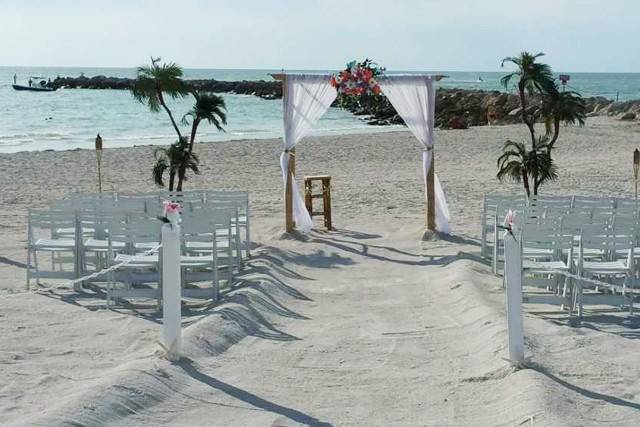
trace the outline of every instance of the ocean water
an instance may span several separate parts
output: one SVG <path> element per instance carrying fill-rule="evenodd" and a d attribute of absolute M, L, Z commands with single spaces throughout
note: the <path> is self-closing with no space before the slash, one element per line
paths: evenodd
<path fill-rule="evenodd" d="M 17 74 L 19 83 L 25 84 L 31 75 L 53 79 L 57 76 L 101 75 L 123 77 L 135 77 L 135 68 L 0 67 L 0 153 L 40 150 L 65 150 L 77 148 L 92 148 L 94 139 L 98 132 L 102 135 L 105 147 L 119 147 L 150 144 L 159 145 L 171 143 L 176 139 L 165 112 L 153 113 L 133 99 L 128 91 L 108 90 L 62 89 L 52 93 L 20 92 L 12 90 L 13 76 Z M 212 126 L 201 124 L 198 134 L 198 142 L 212 142 L 225 140 L 271 138 L 281 137 L 283 133 L 282 100 L 264 100 L 254 96 L 223 94 L 227 104 L 228 124 L 225 132 L 219 132 Z M 585 96 L 604 96 L 610 99 L 640 99 L 640 74 L 586 73 L 571 73 L 570 88 L 579 91 Z M 381 127 L 368 125 L 362 120 L 343 110 L 332 108 L 315 126 L 313 134 L 330 134 L 380 132 L 398 129 L 396 126 Z M 450 76 L 440 82 L 438 86 L 492 90 L 501 90 L 499 80 L 503 72 L 445 72 L 440 73 Z M 268 74 L 280 70 L 237 70 L 185 69 L 185 78 L 214 78 L 220 80 L 270 80 Z M 179 118 L 191 108 L 193 99 L 169 100 L 174 116 Z"/>

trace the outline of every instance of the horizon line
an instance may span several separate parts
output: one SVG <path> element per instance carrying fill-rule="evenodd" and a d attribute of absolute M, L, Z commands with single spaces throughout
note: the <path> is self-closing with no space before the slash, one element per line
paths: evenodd
<path fill-rule="evenodd" d="M 342 69 L 318 68 L 288 68 L 276 67 L 270 68 L 256 67 L 246 68 L 224 67 L 193 67 L 180 65 L 184 70 L 209 70 L 232 71 L 329 71 L 338 71 Z M 87 66 L 69 65 L 0 65 L 0 68 L 76 68 L 80 69 L 84 68 L 91 69 L 136 69 L 140 65 L 132 66 L 99 66 L 91 65 Z M 472 69 L 465 70 L 457 69 L 433 69 L 429 70 L 425 69 L 387 69 L 388 71 L 396 73 L 407 72 L 424 72 L 428 73 L 445 72 L 489 73 L 494 73 L 509 72 L 509 69 L 486 70 Z M 554 74 L 569 73 L 592 74 L 640 74 L 640 71 L 587 71 L 564 70 L 560 71 L 554 71 Z"/>

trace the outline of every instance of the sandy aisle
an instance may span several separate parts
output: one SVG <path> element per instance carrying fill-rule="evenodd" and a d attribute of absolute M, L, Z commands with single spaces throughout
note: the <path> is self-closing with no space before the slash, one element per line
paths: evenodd
<path fill-rule="evenodd" d="M 505 329 L 498 323 L 498 313 L 471 301 L 459 287 L 470 285 L 462 261 L 454 262 L 459 245 L 441 244 L 424 251 L 419 243 L 406 238 L 418 230 L 413 226 L 397 228 L 383 235 L 359 231 L 316 234 L 311 242 L 303 244 L 287 242 L 286 265 L 305 278 L 289 281 L 312 301 L 297 301 L 290 306 L 295 312 L 304 316 L 303 320 L 277 319 L 271 325 L 284 332 L 270 341 L 257 336 L 248 338 L 215 359 L 205 358 L 183 369 L 192 379 L 185 391 L 189 398 L 179 398 L 158 410 L 132 418 L 144 424 L 184 422 L 195 425 L 206 425 L 201 421 L 214 411 L 218 425 L 291 425 L 296 422 L 324 425 L 479 425 L 516 424 L 527 414 L 534 414 L 540 406 L 535 389 L 523 390 L 528 399 L 516 400 L 508 395 L 508 388 L 521 384 L 518 378 L 481 385 L 483 376 L 502 378 L 510 372 L 492 352 L 502 350 Z M 194 396 L 216 402 L 216 407 L 194 403 Z"/>

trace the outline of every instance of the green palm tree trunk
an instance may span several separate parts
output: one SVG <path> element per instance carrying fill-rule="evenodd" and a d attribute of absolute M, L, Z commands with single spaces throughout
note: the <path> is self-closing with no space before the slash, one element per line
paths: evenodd
<path fill-rule="evenodd" d="M 170 173 L 169 184 L 169 191 L 173 191 L 175 178 L 175 171 L 172 170 Z"/>
<path fill-rule="evenodd" d="M 182 191 L 182 186 L 184 179 L 185 173 L 183 170 L 179 170 L 178 175 L 178 183 L 175 190 L 179 192 Z"/>
<path fill-rule="evenodd" d="M 530 189 L 528 176 L 527 171 L 523 169 L 522 174 L 522 179 L 527 198 L 530 198 Z"/>
<path fill-rule="evenodd" d="M 532 176 L 534 183 L 534 195 L 537 195 L 537 174 L 536 172 L 537 168 L 535 167 L 537 162 L 535 150 L 535 132 L 533 120 L 533 117 L 529 117 L 527 110 L 527 105 L 524 82 L 522 79 L 518 85 L 518 89 L 522 112 L 522 118 L 523 122 L 527 127 L 530 133 L 532 144 L 532 154 L 533 158 L 532 160 L 534 167 Z M 528 177 L 526 176 L 526 172 L 523 172 L 523 184 L 528 197 L 530 197 L 530 191 Z"/>
<path fill-rule="evenodd" d="M 558 118 L 554 118 L 554 131 L 553 136 L 551 140 L 548 145 L 548 152 L 551 152 L 552 149 L 559 136 L 560 126 L 560 119 Z"/>
<path fill-rule="evenodd" d="M 173 117 L 172 113 L 166 104 L 163 97 L 161 88 L 157 87 L 156 89 L 158 98 L 160 103 L 168 115 L 173 126 L 179 138 L 182 138 L 182 136 L 178 126 Z"/>
<path fill-rule="evenodd" d="M 193 122 L 191 132 L 188 151 L 188 156 L 185 156 L 183 163 L 179 166 L 177 191 L 182 191 L 183 182 L 186 174 L 187 163 L 189 160 L 193 151 L 194 144 L 197 131 L 200 121 L 200 119 L 196 117 Z"/>
<path fill-rule="evenodd" d="M 200 123 L 200 120 L 197 116 L 193 121 L 190 138 L 189 150 L 189 154 L 191 154 L 193 150 L 196 135 L 198 127 Z"/>

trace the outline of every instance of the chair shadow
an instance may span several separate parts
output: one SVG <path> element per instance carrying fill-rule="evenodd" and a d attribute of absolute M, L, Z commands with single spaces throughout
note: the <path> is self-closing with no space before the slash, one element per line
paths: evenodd
<path fill-rule="evenodd" d="M 248 335 L 270 340 L 281 341 L 297 341 L 301 339 L 282 331 L 277 328 L 270 322 L 255 308 L 249 305 L 246 300 L 236 299 L 236 305 L 223 306 L 214 311 L 224 319 L 232 321 L 238 324 L 245 332 Z"/>
<path fill-rule="evenodd" d="M 633 402 L 616 397 L 589 390 L 571 383 L 556 376 L 540 365 L 534 365 L 528 367 L 544 375 L 561 386 L 590 399 L 597 400 L 618 406 L 628 407 L 636 410 L 640 410 L 640 403 Z"/>
<path fill-rule="evenodd" d="M 264 263 L 279 273 L 289 278 L 304 280 L 310 280 L 310 279 L 285 266 L 285 262 L 288 262 L 296 257 L 300 255 L 292 251 L 288 251 L 273 247 L 262 247 L 268 250 L 252 256 L 249 264 Z"/>
<path fill-rule="evenodd" d="M 195 380 L 225 394 L 262 410 L 283 416 L 295 422 L 311 426 L 326 427 L 332 427 L 332 424 L 325 422 L 319 420 L 298 410 L 280 405 L 262 398 L 254 394 L 212 377 L 202 372 L 195 367 L 192 361 L 182 359 L 177 365 L 188 375 Z"/>
<path fill-rule="evenodd" d="M 309 320 L 309 318 L 298 313 L 286 307 L 261 288 L 259 283 L 253 283 L 246 286 L 239 287 L 225 296 L 224 302 L 240 304 L 249 307 L 259 307 L 274 314 L 285 317 L 302 320 Z"/>
<path fill-rule="evenodd" d="M 288 308 L 278 301 L 269 291 L 269 286 L 297 300 L 312 301 L 309 297 L 281 280 L 271 267 L 262 264 L 270 264 L 272 260 L 265 260 L 264 256 L 258 255 L 246 261 L 240 273 L 235 275 L 233 284 L 229 287 L 221 289 L 220 300 L 202 304 L 195 304 L 182 300 L 182 327 L 189 326 L 208 314 L 218 313 L 227 318 L 234 320 L 243 327 L 248 334 L 270 339 L 287 340 L 294 340 L 298 338 L 278 330 L 260 313 L 272 313 L 279 316 L 304 320 L 308 318 Z M 40 295 L 92 311 L 105 310 L 106 291 L 103 286 L 92 283 L 84 286 L 82 290 L 71 293 L 46 292 Z M 108 308 L 111 312 L 134 316 L 158 324 L 163 324 L 163 316 L 155 300 L 129 300 L 124 298 L 119 300 L 117 306 Z M 303 280 L 312 280 L 300 275 Z M 237 310 L 240 305 L 244 310 Z M 251 319 L 245 314 L 249 312 Z"/>
<path fill-rule="evenodd" d="M 236 284 L 233 288 L 229 288 L 228 292 L 225 295 L 225 301 L 236 302 L 240 298 L 254 304 L 265 308 L 272 312 L 281 316 L 304 320 L 310 319 L 286 307 L 270 294 L 263 286 L 263 280 L 251 281 L 253 280 L 246 280 Z M 240 292 L 245 290 L 251 290 L 255 292 Z"/>
<path fill-rule="evenodd" d="M 236 288 L 240 284 L 250 281 L 254 282 L 259 279 L 264 282 L 266 282 L 292 297 L 300 300 L 311 301 L 313 300 L 304 294 L 291 286 L 287 284 L 277 277 L 266 267 L 247 265 L 241 275 L 237 275 L 235 278 L 236 282 L 228 289 L 221 292 L 224 293 Z"/>
<path fill-rule="evenodd" d="M 9 265 L 23 269 L 27 269 L 27 265 L 28 264 L 17 261 L 11 259 L 4 256 L 0 256 L 0 263 Z"/>
<path fill-rule="evenodd" d="M 275 247 L 268 247 L 269 254 L 256 257 L 257 260 L 263 260 L 271 262 L 282 274 L 291 278 L 311 280 L 303 276 L 298 273 L 286 268 L 284 265 L 285 262 L 298 265 L 308 265 L 313 264 L 314 267 L 327 268 L 353 264 L 353 260 L 349 258 L 343 258 L 336 254 L 326 254 L 323 250 L 318 250 L 310 254 L 302 254 L 287 250 L 283 250 Z M 313 240 L 311 237 L 309 241 Z"/>
<path fill-rule="evenodd" d="M 616 315 L 603 313 L 589 313 L 587 310 L 583 315 L 582 319 L 578 322 L 574 319 L 570 317 L 564 318 L 548 318 L 540 316 L 561 326 L 582 327 L 590 329 L 600 333 L 604 333 L 628 339 L 640 339 L 640 317 L 630 316 L 621 312 L 620 315 Z M 608 329 L 607 327 L 612 327 L 617 330 Z M 616 311 L 613 307 L 610 311 Z"/>
<path fill-rule="evenodd" d="M 346 237 L 360 240 L 364 240 L 380 238 L 383 236 L 378 234 L 373 234 L 362 232 L 346 229 L 341 229 L 335 228 L 331 230 L 315 229 L 314 228 L 313 233 L 318 234 L 326 235 L 330 235 L 338 233 Z"/>
<path fill-rule="evenodd" d="M 440 240 L 445 241 L 450 243 L 470 245 L 480 247 L 481 243 L 479 239 L 473 238 L 467 236 L 461 235 L 456 235 L 450 234 L 452 235 L 440 234 Z"/>

